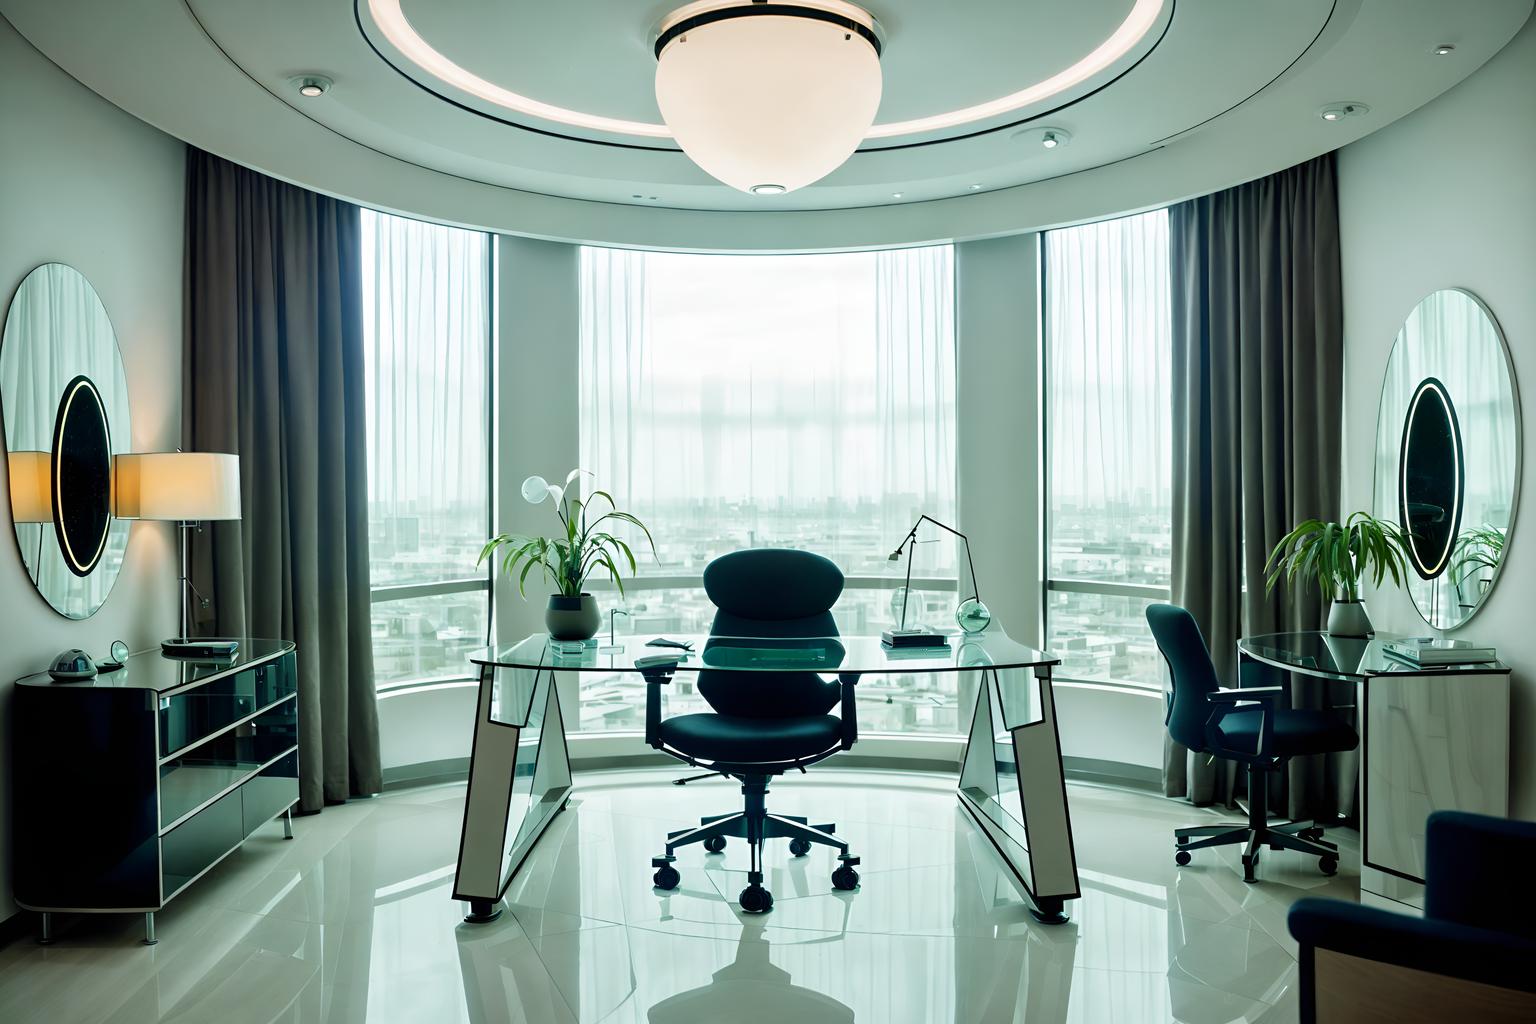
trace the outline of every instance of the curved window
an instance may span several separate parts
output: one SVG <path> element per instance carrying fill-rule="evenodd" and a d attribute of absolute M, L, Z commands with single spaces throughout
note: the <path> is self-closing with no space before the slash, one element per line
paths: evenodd
<path fill-rule="evenodd" d="M 1046 648 L 1063 659 L 1057 678 L 1155 688 L 1163 686 L 1164 665 L 1144 621 L 1147 604 L 1169 599 L 1171 579 L 1171 327 L 1167 213 L 1163 211 L 1047 232 L 1043 247 L 1047 521 Z"/>
<path fill-rule="evenodd" d="M 371 617 L 376 688 L 380 690 L 473 677 L 465 655 L 488 641 L 490 579 L 475 561 L 490 530 L 490 251 L 488 235 L 365 211 L 362 223 L 362 281 L 366 371 Z"/>
<path fill-rule="evenodd" d="M 700 584 L 702 569 L 714 557 L 739 548 L 780 546 L 814 550 L 840 564 L 848 584 L 834 612 L 845 634 L 878 632 L 892 624 L 892 597 L 906 567 L 887 558 L 921 513 L 955 521 L 955 349 L 953 248 L 941 246 L 871 253 L 763 256 L 694 255 L 583 248 L 580 261 L 580 465 L 625 508 L 646 521 L 656 540 L 656 557 L 645 550 L 637 579 L 629 583 L 618 629 L 646 636 L 707 632 L 714 610 Z M 953 680 L 912 676 L 861 686 L 861 731 L 959 733 Z M 956 559 L 951 542 L 919 545 L 908 621 L 953 626 Z M 643 690 L 637 679 L 583 678 L 581 730 L 638 730 L 643 723 Z M 671 693 L 668 713 L 686 712 L 690 697 Z"/>

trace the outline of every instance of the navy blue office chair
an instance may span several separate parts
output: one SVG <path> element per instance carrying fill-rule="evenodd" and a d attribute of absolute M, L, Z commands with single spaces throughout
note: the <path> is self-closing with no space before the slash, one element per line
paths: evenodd
<path fill-rule="evenodd" d="M 1425 905 L 1423 918 L 1339 900 L 1312 898 L 1297 901 L 1288 913 L 1288 928 L 1300 947 L 1300 1018 L 1303 1023 L 1340 1021 L 1467 1020 L 1481 1024 L 1536 1020 L 1536 891 L 1525 880 L 1536 855 L 1536 824 L 1460 812 L 1437 812 L 1429 816 L 1426 829 Z"/>
<path fill-rule="evenodd" d="M 1175 829 L 1177 864 L 1187 866 L 1195 849 L 1245 843 L 1242 859 L 1245 881 L 1253 883 L 1261 849 L 1290 849 L 1319 857 L 1322 873 L 1332 875 L 1338 867 L 1337 846 L 1323 840 L 1324 829 L 1311 820 L 1271 825 L 1268 821 L 1268 773 L 1281 771 L 1291 757 L 1355 749 L 1359 739 L 1349 723 L 1331 711 L 1282 709 L 1284 686 L 1222 689 L 1198 624 L 1187 610 L 1167 603 L 1148 606 L 1146 616 L 1155 640 L 1168 665 L 1173 685 L 1165 722 L 1172 738 L 1192 751 L 1242 763 L 1248 769 L 1249 822 L 1197 826 Z"/>
<path fill-rule="evenodd" d="M 710 854 L 723 851 L 727 837 L 745 838 L 750 848 L 749 884 L 740 895 L 741 910 L 758 914 L 772 909 L 772 894 L 763 885 L 762 846 L 770 838 L 790 838 L 790 854 L 803 857 L 815 843 L 838 849 L 840 864 L 831 877 L 836 889 L 851 890 L 858 886 L 858 861 L 832 824 L 810 825 L 806 818 L 766 813 L 768 779 L 790 770 L 801 770 L 853 745 L 857 738 L 853 675 L 841 674 L 839 682 L 827 681 L 814 671 L 699 671 L 696 687 L 713 711 L 662 719 L 661 690 L 674 673 L 665 666 L 647 671 L 646 740 L 653 747 L 687 763 L 737 778 L 742 784 L 744 811 L 704 817 L 698 827 L 669 833 L 664 855 L 653 859 L 655 886 L 666 891 L 676 888 L 681 878 L 674 865 L 676 849 L 700 842 Z M 775 638 L 784 651 L 815 654 L 817 664 L 835 666 L 844 654 L 830 610 L 843 589 L 843 574 L 832 561 L 810 552 L 784 549 L 749 549 L 717 557 L 703 571 L 704 588 L 717 610 L 707 645 L 709 658 L 718 665 L 735 658 L 749 660 L 776 646 L 772 639 L 755 642 L 744 638 Z M 829 714 L 840 703 L 841 717 Z"/>

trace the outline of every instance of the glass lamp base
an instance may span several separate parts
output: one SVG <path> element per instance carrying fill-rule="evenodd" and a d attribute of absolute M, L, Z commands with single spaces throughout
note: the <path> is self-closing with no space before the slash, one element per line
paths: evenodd
<path fill-rule="evenodd" d="M 968 634 L 981 632 L 990 624 L 992 616 L 987 606 L 978 599 L 972 598 L 961 603 L 956 612 L 956 621 L 961 630 Z"/>

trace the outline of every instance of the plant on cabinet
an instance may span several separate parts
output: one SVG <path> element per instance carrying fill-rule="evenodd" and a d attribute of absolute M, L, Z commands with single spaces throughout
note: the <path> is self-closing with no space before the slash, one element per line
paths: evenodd
<path fill-rule="evenodd" d="M 1373 631 L 1370 619 L 1360 595 L 1360 582 L 1369 577 L 1377 587 L 1389 576 L 1395 585 L 1401 586 L 1408 572 L 1404 550 L 1407 540 L 1400 526 L 1359 511 L 1338 522 L 1309 519 L 1296 526 L 1275 546 L 1266 564 L 1268 590 L 1272 591 L 1283 576 L 1288 586 L 1298 579 L 1314 581 L 1322 595 L 1332 602 L 1328 618 L 1328 633 L 1343 637 L 1365 637 Z"/>

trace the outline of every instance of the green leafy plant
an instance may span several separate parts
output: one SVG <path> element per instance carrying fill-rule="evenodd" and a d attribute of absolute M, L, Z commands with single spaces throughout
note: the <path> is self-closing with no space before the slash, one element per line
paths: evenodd
<path fill-rule="evenodd" d="M 1502 559 L 1506 536 L 1503 530 L 1491 525 L 1486 524 L 1460 532 L 1453 549 L 1452 560 L 1449 572 L 1459 595 L 1463 584 L 1468 578 L 1486 570 L 1490 572 L 1496 571 Z"/>
<path fill-rule="evenodd" d="M 587 471 L 576 469 L 569 474 L 563 488 L 549 483 L 537 475 L 523 481 L 522 492 L 524 499 L 536 505 L 550 498 L 562 529 L 557 537 L 533 537 L 504 533 L 490 539 L 481 550 L 477 565 L 499 554 L 503 575 L 517 574 L 519 593 L 526 597 L 526 579 L 537 566 L 546 582 L 552 582 L 560 596 L 579 597 L 590 574 L 601 569 L 608 573 L 622 596 L 624 567 L 633 576 L 638 562 L 630 545 L 601 526 L 612 521 L 627 523 L 641 530 L 655 557 L 654 541 L 647 527 L 635 515 L 618 509 L 611 493 L 594 489 L 584 502 L 571 486 Z"/>
<path fill-rule="evenodd" d="M 1395 585 L 1401 586 L 1408 570 L 1405 556 L 1406 536 L 1398 525 L 1361 511 L 1353 513 L 1343 523 L 1310 519 L 1298 525 L 1277 544 L 1266 563 L 1268 589 L 1272 591 L 1282 577 L 1291 586 L 1299 575 L 1303 581 L 1314 581 L 1325 599 L 1358 602 L 1360 581 L 1368 576 L 1377 587 L 1389 576 Z"/>

